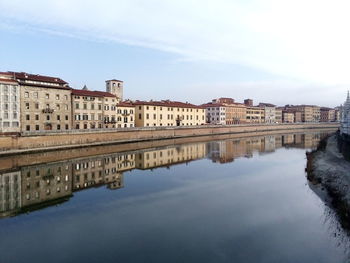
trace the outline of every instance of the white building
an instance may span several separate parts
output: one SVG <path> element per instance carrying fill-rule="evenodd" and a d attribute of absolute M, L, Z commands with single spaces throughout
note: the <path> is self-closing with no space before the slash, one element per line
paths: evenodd
<path fill-rule="evenodd" d="M 7 132 L 20 132 L 20 89 L 17 81 L 13 80 L 11 73 L 0 73 L 0 133 Z"/>
<path fill-rule="evenodd" d="M 272 104 L 266 103 L 259 103 L 259 107 L 264 108 L 265 119 L 265 123 L 276 123 L 276 106 Z"/>
<path fill-rule="evenodd" d="M 348 90 L 347 97 L 347 98 L 342 108 L 341 109 L 341 125 L 340 130 L 341 134 L 345 134 L 350 136 L 350 97 L 349 92 Z"/>
<path fill-rule="evenodd" d="M 213 124 L 216 125 L 225 125 L 226 123 L 226 108 L 223 104 L 215 103 L 208 103 L 200 106 L 205 107 L 206 111 L 206 115 L 207 123 Z"/>

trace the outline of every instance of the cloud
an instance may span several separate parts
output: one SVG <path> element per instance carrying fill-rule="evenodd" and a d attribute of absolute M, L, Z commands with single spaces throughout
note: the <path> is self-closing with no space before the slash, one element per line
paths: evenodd
<path fill-rule="evenodd" d="M 277 75 L 325 84 L 350 84 L 350 75 L 347 71 L 350 67 L 350 37 L 347 33 L 350 17 L 347 13 L 350 6 L 350 2 L 341 0 L 330 1 L 314 0 L 305 1 L 299 0 L 262 0 L 242 1 L 220 0 L 149 0 L 145 1 L 137 0 L 120 1 L 64 0 L 55 1 L 43 0 L 24 1 L 20 0 L 0 0 L 1 15 L 0 24 L 12 27 L 21 27 L 25 30 L 36 30 L 99 41 L 112 41 L 155 49 L 178 54 L 184 60 L 192 61 L 204 60 L 243 65 L 260 69 Z"/>

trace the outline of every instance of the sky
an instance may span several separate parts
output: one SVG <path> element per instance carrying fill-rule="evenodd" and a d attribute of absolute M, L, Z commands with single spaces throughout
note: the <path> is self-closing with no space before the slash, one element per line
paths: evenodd
<path fill-rule="evenodd" d="M 29 0 L 0 0 L 0 71 L 18 71 L 59 77 L 68 82 L 74 88 L 82 88 L 84 84 L 91 90 L 105 90 L 105 80 L 114 78 L 124 80 L 124 99 L 154 100 L 167 99 L 192 102 L 198 105 L 219 97 L 231 97 L 240 103 L 246 98 L 252 98 L 255 103 L 267 102 L 279 105 L 292 104 L 314 104 L 333 107 L 342 103 L 350 86 L 350 37 L 348 33 L 350 2 L 343 0 L 324 1 L 320 0 L 136 0 Z"/>

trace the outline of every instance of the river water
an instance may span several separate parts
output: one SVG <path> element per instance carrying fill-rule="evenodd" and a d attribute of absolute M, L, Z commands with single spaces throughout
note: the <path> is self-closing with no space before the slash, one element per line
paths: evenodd
<path fill-rule="evenodd" d="M 179 144 L 131 151 L 90 155 L 82 150 L 80 156 L 63 161 L 58 152 L 48 153 L 43 158 L 35 158 L 31 156 L 13 157 L 2 164 L 3 169 L 0 173 L 0 262 L 8 263 L 27 262 L 225 262 L 348 262 L 347 235 L 341 228 L 333 212 L 312 189 L 305 176 L 305 151 L 316 147 L 324 132 L 313 131 L 305 133 L 261 136 Z M 49 154 L 52 162 L 46 162 Z"/>

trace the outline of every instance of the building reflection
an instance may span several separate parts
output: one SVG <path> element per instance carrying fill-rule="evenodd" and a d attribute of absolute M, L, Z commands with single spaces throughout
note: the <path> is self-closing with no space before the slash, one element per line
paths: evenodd
<path fill-rule="evenodd" d="M 124 188 L 124 173 L 134 169 L 145 170 L 171 166 L 177 164 L 185 163 L 200 159 L 206 158 L 216 163 L 229 163 L 238 158 L 250 158 L 257 154 L 269 154 L 282 147 L 309 148 L 314 148 L 325 134 L 315 133 L 305 134 L 270 135 L 258 137 L 253 137 L 177 145 L 143 150 L 109 154 L 71 160 L 19 167 L 14 167 L 10 170 L 0 171 L 0 218 L 11 216 L 44 208 L 48 206 L 59 204 L 70 199 L 74 193 L 88 188 L 104 186 L 112 190 Z"/>

